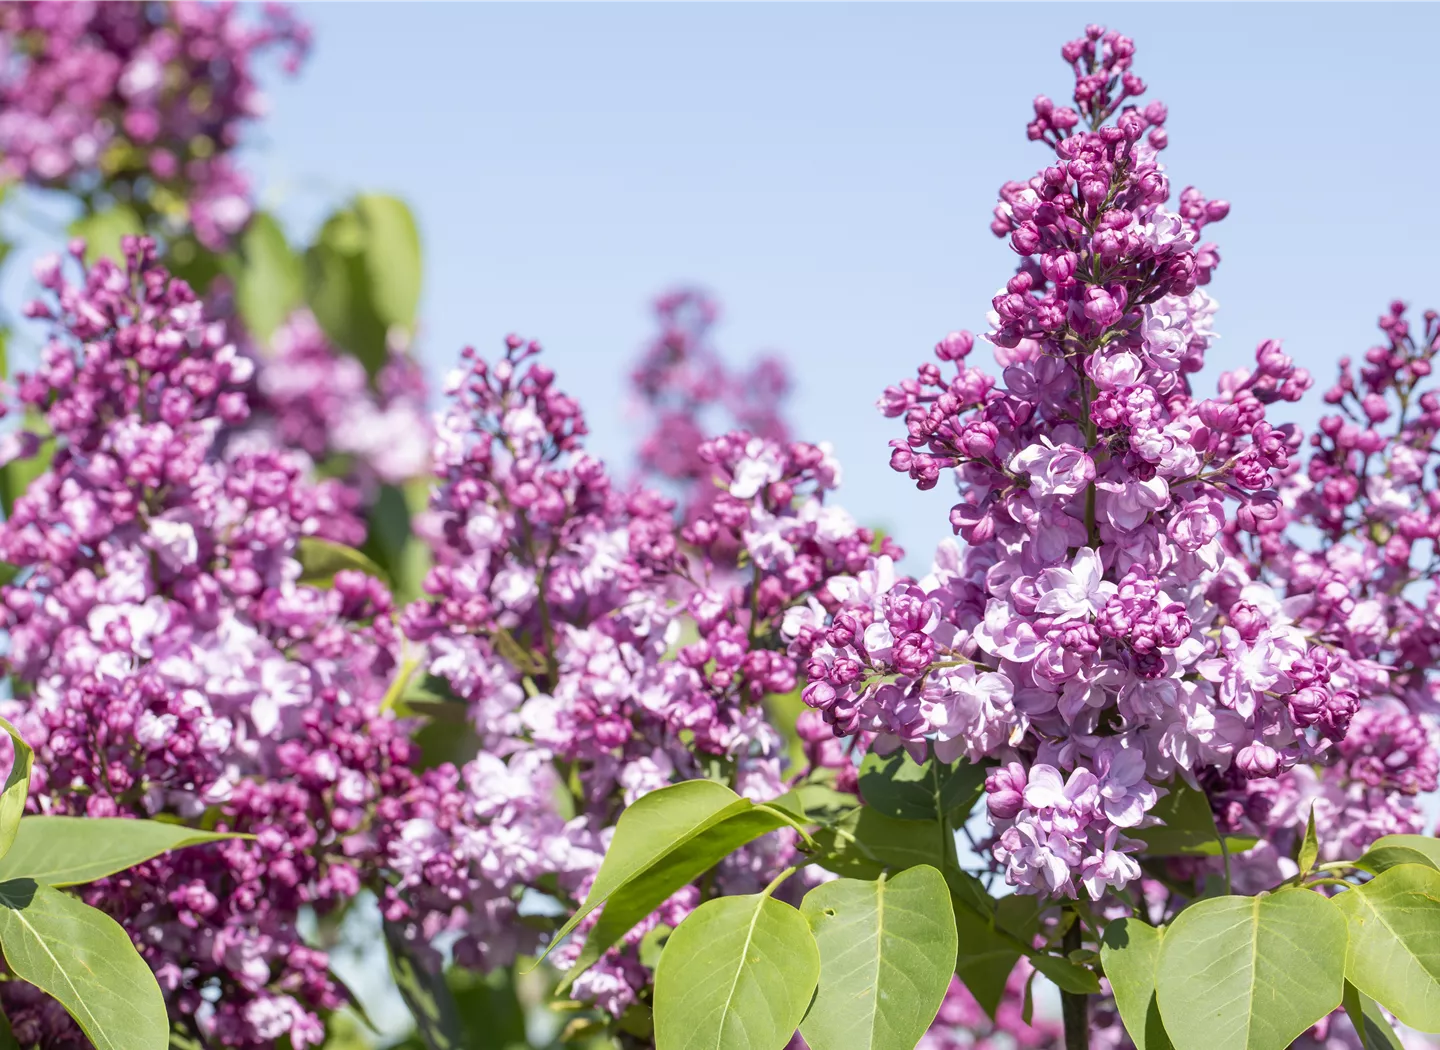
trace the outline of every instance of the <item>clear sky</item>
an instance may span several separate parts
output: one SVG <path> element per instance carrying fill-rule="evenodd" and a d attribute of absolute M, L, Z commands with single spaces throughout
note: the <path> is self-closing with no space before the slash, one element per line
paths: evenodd
<path fill-rule="evenodd" d="M 784 352 L 797 373 L 793 415 L 803 438 L 834 441 L 848 470 L 842 498 L 865 521 L 889 526 L 918 555 L 947 533 L 948 492 L 918 493 L 887 468 L 887 441 L 900 431 L 872 408 L 880 389 L 911 372 L 948 329 L 983 328 L 990 298 L 1012 271 L 1013 254 L 986 229 L 999 184 L 1033 174 L 1046 152 L 1023 135 L 1033 95 L 1067 96 L 1071 77 L 1058 49 L 1091 19 L 1122 30 L 1138 42 L 1137 70 L 1170 107 L 1168 165 L 1176 191 L 1190 184 L 1233 203 L 1231 217 L 1212 229 L 1224 259 L 1211 290 L 1222 305 L 1212 359 L 1226 368 L 1249 358 L 1258 339 L 1274 336 L 1324 380 L 1338 356 L 1371 346 L 1374 320 L 1390 297 L 1440 307 L 1440 212 L 1433 200 L 1440 155 L 1434 124 L 1440 90 L 1434 63 L 1440 8 L 1427 5 L 875 5 L 494 6 L 326 4 L 303 7 L 317 37 L 313 59 L 295 82 L 271 82 L 271 115 L 249 153 L 270 203 L 303 235 L 331 203 L 361 188 L 404 195 L 419 215 L 426 254 L 423 355 L 437 377 L 466 342 L 490 350 L 512 329 L 544 341 L 565 385 L 583 397 L 599 454 L 625 459 L 638 436 L 623 394 L 629 362 L 650 330 L 648 304 L 656 292 L 683 281 L 709 286 L 726 305 L 719 343 L 739 360 L 767 347 Z M 1314 400 L 1296 418 L 1314 419 Z"/>

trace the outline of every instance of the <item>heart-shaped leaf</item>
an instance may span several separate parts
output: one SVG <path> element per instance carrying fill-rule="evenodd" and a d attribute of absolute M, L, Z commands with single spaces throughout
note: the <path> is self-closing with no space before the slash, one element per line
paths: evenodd
<path fill-rule="evenodd" d="M 667 941 L 656 971 L 654 1025 L 657 1050 L 783 1050 L 809 1007 L 820 972 L 820 955 L 809 927 L 799 911 L 765 894 L 716 898 L 703 904 L 682 922 Z"/>
<path fill-rule="evenodd" d="M 817 996 L 800 1029 L 812 1050 L 911 1050 L 934 1020 L 953 975 L 958 943 L 948 887 L 938 869 L 917 865 L 892 878 L 869 881 L 842 879 L 818 885 L 807 894 L 800 909 L 819 947 L 821 966 Z"/>
<path fill-rule="evenodd" d="M 937 821 L 953 813 L 967 815 L 983 790 L 985 767 L 964 762 L 949 765 L 932 756 L 919 765 L 902 748 L 886 755 L 870 752 L 862 762 L 858 777 L 860 792 L 866 803 L 884 815 L 895 819 Z"/>
<path fill-rule="evenodd" d="M 1333 902 L 1308 889 L 1291 889 L 1256 897 L 1225 896 L 1203 900 L 1183 910 L 1163 936 L 1156 973 L 1157 998 L 1165 1029 L 1177 1050 L 1282 1050 L 1304 1031 L 1341 1004 L 1347 936 L 1344 917 Z"/>
<path fill-rule="evenodd" d="M 1405 864 L 1387 869 L 1371 881 L 1337 896 L 1334 902 L 1349 925 L 1349 949 L 1345 975 L 1360 991 L 1377 1000 L 1407 1025 L 1425 1032 L 1440 1032 L 1440 872 L 1426 865 Z"/>
<path fill-rule="evenodd" d="M 1135 918 L 1120 918 L 1107 925 L 1102 942 L 1100 953 L 1105 974 L 1110 983 L 1125 1028 L 1138 1050 L 1171 1050 L 1171 1043 L 1164 1029 L 1156 998 L 1156 972 L 1162 940 L 1162 932 Z"/>

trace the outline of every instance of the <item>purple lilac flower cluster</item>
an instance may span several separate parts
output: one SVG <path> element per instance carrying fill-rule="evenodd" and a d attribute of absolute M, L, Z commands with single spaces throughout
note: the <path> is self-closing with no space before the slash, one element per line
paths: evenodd
<path fill-rule="evenodd" d="M 953 979 L 935 1021 L 917 1046 L 917 1050 L 1040 1050 L 1063 1045 L 1063 1027 L 1052 1019 L 1038 1016 L 1026 1021 L 1024 1008 L 1025 988 L 1034 972 L 1027 960 L 1023 960 L 1013 968 L 1006 983 L 1004 995 L 992 1019 L 958 979 Z"/>
<path fill-rule="evenodd" d="M 219 1045 L 259 1050 L 286 1036 L 298 1050 L 323 1039 L 322 1015 L 347 1000 L 323 953 L 305 945 L 296 927 L 300 909 L 333 910 L 375 879 L 388 846 L 370 828 L 378 801 L 410 791 L 412 748 L 403 725 L 376 713 L 396 665 L 397 640 L 389 594 L 377 580 L 342 571 L 326 589 L 299 583 L 298 543 L 307 536 L 354 544 L 364 536 L 350 489 L 306 476 L 303 455 L 220 442 L 223 428 L 244 422 L 251 367 L 186 286 L 157 265 L 153 241 L 126 238 L 123 266 L 103 259 L 72 285 L 59 258 L 41 262 L 37 276 L 51 295 L 28 309 L 54 329 L 34 372 L 16 377 L 16 393 L 37 425 L 27 450 L 53 456 L 0 528 L 0 557 L 21 571 L 0 593 L 10 646 L 3 665 L 16 693 L 2 705 L 37 751 L 31 806 L 48 813 L 161 817 L 251 833 L 255 838 L 181 851 L 80 889 L 82 898 L 121 920 L 160 979 L 173 1014 Z M 50 1046 L 84 1045 L 59 1006 L 7 981 L 0 994 L 18 1039 Z"/>
<path fill-rule="evenodd" d="M 230 159 L 245 124 L 263 113 L 263 101 L 252 74 L 258 52 L 283 48 L 287 69 L 296 69 L 308 45 L 308 31 L 281 6 L 270 5 L 253 25 L 233 4 L 122 2 L 49 4 L 6 2 L 0 11 L 0 171 L 7 177 L 48 187 L 93 193 L 98 172 L 108 193 L 123 189 L 133 204 L 142 198 L 162 213 L 180 209 L 202 245 L 218 250 L 247 223 L 251 210 L 248 182 Z"/>
<path fill-rule="evenodd" d="M 766 698 L 795 690 L 800 669 L 783 636 L 807 616 L 827 580 L 862 569 L 877 539 L 823 499 L 838 481 L 838 469 L 824 448 L 737 432 L 704 442 L 696 451 L 720 487 L 711 514 L 680 527 L 672 502 L 644 488 L 622 489 L 584 449 L 585 422 L 576 402 L 557 387 L 535 344 L 511 336 L 502 359 L 488 363 L 470 352 L 446 385 L 452 404 L 440 419 L 434 456 L 439 482 L 431 504 L 442 538 L 423 600 L 405 610 L 400 621 L 424 668 L 464 702 L 482 750 L 462 771 L 433 770 L 412 794 L 381 807 L 393 832 L 390 863 L 400 877 L 385 900 L 386 915 L 420 942 L 454 930 L 456 959 L 491 968 L 537 946 L 540 934 L 520 916 L 520 886 L 572 903 L 584 898 L 622 807 L 676 780 L 718 773 L 744 795 L 761 800 L 777 797 L 802 770 L 790 768 Z M 651 975 L 639 960 L 638 942 L 656 924 L 674 925 L 702 899 L 693 886 L 680 892 L 573 983 L 572 994 L 618 1016 L 645 991 Z M 780 831 L 727 860 L 709 891 L 750 892 L 766 882 L 795 856 L 791 833 Z M 816 744 L 813 761 L 854 771 L 850 755 Z M 580 946 L 572 943 L 551 956 L 563 966 L 573 961 Z"/>
<path fill-rule="evenodd" d="M 1187 188 L 1171 211 L 1169 181 L 1157 154 L 1166 146 L 1165 106 L 1137 102 L 1145 87 L 1131 69 L 1132 41 L 1094 26 L 1063 50 L 1075 73 L 1074 109 L 1038 97 L 1030 137 L 1053 148 L 1055 160 L 1027 182 L 1005 185 L 992 227 L 1022 259 L 1015 275 L 994 298 L 990 334 L 1000 378 L 967 363 L 976 339 L 963 331 L 946 337 L 915 377 L 885 391 L 880 408 L 906 423 L 907 436 L 893 443 L 892 466 L 928 490 L 951 470 L 960 493 L 949 519 L 965 546 L 945 545 L 924 579 L 857 575 L 832 618 L 796 639 L 809 662 L 805 697 L 842 735 L 862 729 L 880 733 L 876 746 L 921 748 L 933 737 L 940 757 L 1001 760 L 985 785 L 997 836 L 993 851 L 1009 883 L 1021 891 L 1073 897 L 1079 881 L 1094 899 L 1139 877 L 1134 838 L 1167 782 L 1216 770 L 1267 779 L 1320 756 L 1344 735 L 1361 699 L 1377 691 L 1364 657 L 1303 622 L 1312 600 L 1264 581 L 1246 550 L 1283 525 L 1281 489 L 1298 471 L 1299 431 L 1267 420 L 1269 405 L 1298 399 L 1312 382 L 1273 341 L 1258 347 L 1255 367 L 1224 374 L 1214 398 L 1197 398 L 1187 377 L 1202 367 L 1215 305 L 1204 290 L 1219 254 L 1199 237 L 1229 207 Z"/>
<path fill-rule="evenodd" d="M 701 446 L 711 435 L 734 427 L 760 438 L 783 443 L 791 436 L 781 408 L 791 380 L 782 361 L 767 355 L 745 373 L 730 369 L 712 343 L 711 332 L 721 313 L 717 301 L 699 290 L 685 289 L 666 293 L 655 302 L 654 310 L 660 331 L 644 351 L 631 377 L 631 386 L 651 427 L 638 450 L 639 465 L 648 477 L 678 485 L 683 495 L 682 516 L 689 522 L 706 515 L 714 491 L 709 463 L 700 455 Z"/>
<path fill-rule="evenodd" d="M 377 482 L 397 484 L 426 475 L 432 437 L 423 372 L 413 358 L 404 354 L 394 354 L 371 382 L 361 362 L 333 346 L 308 310 L 298 310 L 273 333 L 266 348 L 256 350 L 257 369 L 252 399 L 255 425 L 269 433 L 278 447 L 305 451 L 317 464 L 346 467 L 345 475 L 365 488 Z"/>

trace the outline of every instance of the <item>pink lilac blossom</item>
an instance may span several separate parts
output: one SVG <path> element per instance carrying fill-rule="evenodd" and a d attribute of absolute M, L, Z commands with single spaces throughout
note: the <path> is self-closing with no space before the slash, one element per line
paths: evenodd
<path fill-rule="evenodd" d="M 413 789 L 407 728 L 377 710 L 394 672 L 398 645 L 389 594 L 378 581 L 354 572 L 339 572 L 328 590 L 301 584 L 296 544 L 306 536 L 354 544 L 364 538 L 353 493 L 335 481 L 314 481 L 297 454 L 221 445 L 222 430 L 245 421 L 251 367 L 185 285 L 157 265 L 153 241 L 125 238 L 123 266 L 103 259 L 72 285 L 59 258 L 42 261 L 36 274 L 49 295 L 28 310 L 53 328 L 35 372 L 17 376 L 14 387 L 54 457 L 0 525 L 0 557 L 22 571 L 2 592 L 12 698 L 2 706 L 37 751 L 31 806 L 45 813 L 165 817 L 251 833 L 255 838 L 179 851 L 76 891 L 123 923 L 161 982 L 173 1019 L 219 1045 L 258 1050 L 286 1037 L 297 1050 L 322 1040 L 325 1016 L 348 999 L 322 952 L 304 944 L 296 927 L 302 907 L 326 913 L 374 882 L 390 846 L 371 827 L 378 802 Z M 57 1005 L 6 982 L 3 1006 L 21 1043 L 81 1046 L 79 1032 Z"/>
<path fill-rule="evenodd" d="M 901 578 L 877 562 L 869 580 L 829 584 L 840 605 L 794 642 L 809 663 L 804 697 L 839 733 L 874 732 L 878 749 L 904 746 L 919 754 L 932 737 L 950 755 L 1002 763 L 986 780 L 995 860 L 1017 891 L 1098 898 L 1139 878 L 1136 837 L 1162 793 L 1214 775 L 1265 781 L 1326 760 L 1363 703 L 1380 702 L 1394 688 L 1392 666 L 1431 666 L 1430 651 L 1409 653 L 1384 639 L 1382 602 L 1323 577 L 1313 558 L 1280 538 L 1295 504 L 1304 508 L 1328 473 L 1322 453 L 1303 476 L 1299 429 L 1268 420 L 1273 405 L 1298 400 L 1312 381 L 1272 340 L 1257 348 L 1254 367 L 1224 373 L 1212 398 L 1195 394 L 1189 377 L 1203 365 L 1215 305 L 1203 289 L 1220 257 L 1202 235 L 1229 207 L 1187 187 L 1172 208 L 1169 178 L 1158 156 L 1168 143 L 1163 103 L 1144 103 L 1129 38 L 1092 26 L 1063 50 L 1075 73 L 1074 107 L 1037 97 L 1029 136 L 1054 151 L 1050 163 L 1031 179 L 1004 185 L 992 228 L 1021 258 L 1016 273 L 993 299 L 989 333 L 1000 377 L 968 363 L 977 340 L 965 331 L 946 336 L 914 377 L 884 391 L 879 407 L 905 424 L 907 436 L 892 443 L 891 465 L 926 490 L 951 471 L 959 491 L 949 519 L 965 546 L 944 545 L 927 577 Z M 1417 354 L 1408 345 L 1372 353 L 1368 384 L 1411 373 Z M 1349 472 L 1384 445 L 1357 424 L 1335 424 L 1341 449 L 1356 448 Z M 1369 492 L 1384 503 L 1388 537 L 1400 512 L 1388 474 L 1376 460 Z M 1335 550 L 1327 560 L 1381 576 L 1383 557 Z M 1428 443 L 1424 408 L 1410 421 L 1412 458 Z M 1429 642 L 1416 614 L 1408 614 L 1419 647 Z"/>
<path fill-rule="evenodd" d="M 766 698 L 795 690 L 801 670 L 784 637 L 824 613 L 819 601 L 828 580 L 862 571 L 878 540 L 825 498 L 839 481 L 839 469 L 824 447 L 736 432 L 702 442 L 695 451 L 718 490 L 707 514 L 681 526 L 673 502 L 643 488 L 622 488 L 583 448 L 586 425 L 576 401 L 559 389 L 536 344 L 512 336 L 501 359 L 488 363 L 470 351 L 446 385 L 452 403 L 439 421 L 433 458 L 438 479 L 431 506 L 443 536 L 423 599 L 405 610 L 400 621 L 425 670 L 460 700 L 479 739 L 480 751 L 454 782 L 448 769 L 426 774 L 413 793 L 381 803 L 398 879 L 383 900 L 386 917 L 419 945 L 450 931 L 457 961 L 490 969 L 539 946 L 539 934 L 522 916 L 522 887 L 572 906 L 585 896 L 622 807 L 673 781 L 719 773 L 740 793 L 759 800 L 775 798 L 808 769 L 790 768 Z M 676 925 L 702 898 L 691 886 L 641 923 L 571 986 L 571 994 L 617 1016 L 644 994 L 651 978 L 639 955 L 639 942 L 656 924 Z M 754 892 L 795 859 L 793 833 L 779 831 L 726 860 L 705 892 Z M 809 726 L 811 768 L 833 768 L 840 784 L 854 784 L 854 754 L 820 744 Z M 563 966 L 573 964 L 580 947 L 574 940 L 550 956 Z M 899 550 L 883 541 L 887 559 Z"/>
<path fill-rule="evenodd" d="M 282 48 L 288 70 L 295 71 L 308 46 L 308 32 L 283 6 L 268 5 L 258 20 L 249 19 L 233 4 L 123 2 L 58 4 L 4 3 L 0 8 L 0 171 L 7 177 L 51 188 L 93 192 L 96 172 L 103 176 L 103 189 L 121 200 L 165 214 L 180 208 L 202 245 L 218 251 L 247 222 L 252 211 L 248 182 L 230 158 L 245 125 L 265 111 L 253 72 L 259 53 Z"/>
<path fill-rule="evenodd" d="M 359 360 L 332 346 L 309 311 L 300 309 L 275 331 L 267 347 L 252 351 L 257 363 L 251 425 L 270 433 L 279 447 L 304 451 L 317 463 L 341 471 L 364 489 L 376 483 L 398 484 L 426 475 L 432 437 L 423 372 L 410 356 L 396 353 L 371 382 Z"/>

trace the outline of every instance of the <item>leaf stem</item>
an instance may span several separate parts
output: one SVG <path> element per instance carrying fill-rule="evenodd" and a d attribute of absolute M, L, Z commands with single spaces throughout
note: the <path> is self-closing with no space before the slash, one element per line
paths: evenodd
<path fill-rule="evenodd" d="M 1061 998 L 1066 1050 L 1089 1050 L 1089 998 L 1087 994 L 1061 990 Z M 1070 912 L 1072 920 L 1063 937 L 1062 946 L 1066 955 L 1083 947 L 1083 931 L 1079 915 L 1072 906 L 1067 905 L 1066 910 Z"/>
<path fill-rule="evenodd" d="M 796 866 L 791 866 L 782 871 L 762 892 L 762 896 L 768 897 L 772 895 L 777 887 L 797 871 Z"/>

